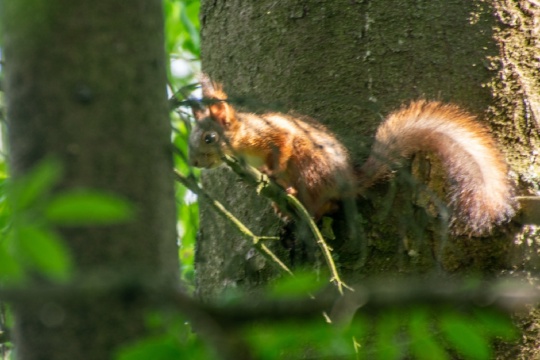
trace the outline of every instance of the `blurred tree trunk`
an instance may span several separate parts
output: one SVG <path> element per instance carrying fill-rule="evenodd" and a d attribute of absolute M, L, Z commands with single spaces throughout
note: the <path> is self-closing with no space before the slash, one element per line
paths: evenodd
<path fill-rule="evenodd" d="M 229 95 L 251 99 L 249 103 L 307 114 L 327 125 L 348 147 L 355 162 L 361 164 L 366 155 L 376 128 L 385 114 L 412 99 L 425 98 L 455 103 L 473 112 L 492 129 L 493 134 L 502 144 L 521 194 L 529 194 L 538 189 L 540 169 L 538 160 L 540 117 L 540 97 L 538 4 L 532 1 L 474 0 L 395 2 L 298 0 L 277 3 L 269 0 L 254 2 L 203 0 L 201 8 L 203 70 L 223 84 Z M 518 226 L 502 227 L 488 238 L 446 237 L 440 230 L 436 209 L 425 192 L 410 189 L 397 179 L 375 187 L 366 200 L 359 201 L 359 211 L 365 220 L 358 223 L 359 238 L 330 244 L 339 255 L 340 270 L 349 282 L 354 283 L 369 275 L 382 274 L 476 274 L 493 275 L 515 270 L 529 271 L 538 265 L 538 258 L 524 239 L 528 236 L 533 244 L 539 240 L 537 228 L 529 227 L 522 233 Z M 270 265 L 252 252 L 250 245 L 203 203 L 201 207 L 201 230 L 196 257 L 199 296 L 207 300 L 236 287 L 255 291 L 275 274 Z M 225 203 L 256 233 L 266 235 L 280 234 L 281 224 L 272 214 L 267 201 L 256 196 L 255 191 L 239 183 L 237 177 L 227 169 L 203 172 L 203 185 Z M 439 192 L 444 186 L 436 163 L 417 156 L 410 170 Z M 537 333 L 527 335 L 523 348 L 501 349 L 500 358 L 506 358 L 505 350 L 524 359 L 536 351 Z M 274 244 L 274 249 L 283 250 L 281 244 Z M 335 231 L 340 234 L 338 218 Z"/>
<path fill-rule="evenodd" d="M 2 18 L 4 41 L 9 136 L 12 174 L 16 178 L 25 173 L 43 158 L 53 156 L 61 160 L 65 175 L 59 190 L 70 188 L 90 188 L 118 194 L 134 204 L 136 211 L 135 219 L 124 225 L 70 229 L 62 231 L 73 254 L 77 276 L 91 277 L 99 286 L 121 276 L 150 279 L 158 283 L 170 283 L 177 280 L 178 271 L 175 229 L 175 212 L 166 87 L 162 11 L 161 1 L 136 0 L 128 3 L 119 0 L 91 1 L 75 1 L 61 0 L 39 1 L 17 1 L 3 1 Z M 128 293 L 111 293 L 94 295 L 90 292 L 84 295 L 49 298 L 45 296 L 14 304 L 16 319 L 15 339 L 18 359 L 110 359 L 114 349 L 145 334 L 145 307 Z"/>

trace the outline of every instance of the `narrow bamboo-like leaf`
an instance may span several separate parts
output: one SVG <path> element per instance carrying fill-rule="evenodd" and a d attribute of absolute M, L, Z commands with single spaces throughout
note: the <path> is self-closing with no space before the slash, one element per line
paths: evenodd
<path fill-rule="evenodd" d="M 30 225 L 18 227 L 15 232 L 14 245 L 17 250 L 17 255 L 30 266 L 50 277 L 59 280 L 64 280 L 69 277 L 71 268 L 71 258 L 61 239 L 53 232 Z"/>
<path fill-rule="evenodd" d="M 122 199 L 117 196 L 95 191 L 78 190 L 63 193 L 52 199 L 46 208 L 45 213 L 46 218 L 50 221 L 57 224 L 69 226 L 98 225 L 106 225 L 124 222 L 132 218 L 133 214 L 132 208 L 128 202 Z"/>
<path fill-rule="evenodd" d="M 476 325 L 472 323 L 473 319 L 453 314 L 447 314 L 440 319 L 440 327 L 445 337 L 452 346 L 462 355 L 467 359 L 482 360 L 491 359 L 491 348 L 487 338 L 474 326 Z"/>

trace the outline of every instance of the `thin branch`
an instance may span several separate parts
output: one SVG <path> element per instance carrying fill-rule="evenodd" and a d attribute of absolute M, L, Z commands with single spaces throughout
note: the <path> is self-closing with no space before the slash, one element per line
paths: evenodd
<path fill-rule="evenodd" d="M 259 193 L 275 202 L 280 209 L 290 215 L 297 220 L 307 223 L 315 238 L 317 244 L 321 250 L 331 274 L 331 281 L 335 283 L 340 294 L 343 294 L 343 289 L 349 287 L 342 281 L 328 246 L 313 219 L 297 198 L 289 194 L 280 186 L 273 181 L 267 176 L 249 165 L 243 164 L 235 159 L 226 156 L 222 158 L 232 169 L 237 174 L 245 181 L 249 184 L 254 185 Z"/>
<path fill-rule="evenodd" d="M 201 188 L 193 177 L 187 177 L 176 170 L 174 170 L 177 181 L 181 183 L 212 206 L 221 216 L 232 224 L 239 232 L 242 236 L 251 241 L 256 250 L 268 260 L 272 263 L 277 265 L 279 269 L 284 271 L 290 275 L 293 275 L 292 271 L 267 247 L 260 241 L 265 240 L 278 240 L 278 237 L 258 236 L 254 234 L 238 219 L 231 213 L 218 201 L 212 197 Z"/>
<path fill-rule="evenodd" d="M 223 156 L 223 161 L 239 176 L 248 184 L 254 186 L 259 194 L 273 201 L 281 211 L 290 216 L 297 221 L 304 219 L 297 212 L 293 204 L 291 204 L 287 194 L 283 188 L 270 179 L 267 175 L 262 173 L 253 167 L 243 163 L 239 160 L 228 156 Z"/>
<path fill-rule="evenodd" d="M 289 194 L 287 194 L 288 203 L 292 205 L 298 212 L 302 219 L 302 220 L 306 221 L 314 236 L 322 252 L 328 267 L 332 275 L 332 277 L 330 281 L 335 283 L 337 287 L 340 294 L 343 295 L 344 293 L 343 289 L 346 288 L 352 291 L 354 290 L 346 285 L 341 279 L 338 271 L 334 261 L 333 260 L 330 249 L 326 243 L 320 231 L 314 221 L 309 214 L 305 208 L 300 202 L 297 198 Z"/>

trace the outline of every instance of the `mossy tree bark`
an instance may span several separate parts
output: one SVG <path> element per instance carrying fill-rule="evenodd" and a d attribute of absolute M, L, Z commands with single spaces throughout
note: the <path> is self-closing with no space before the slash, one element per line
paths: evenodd
<path fill-rule="evenodd" d="M 216 80 L 222 82 L 229 95 L 253 107 L 295 111 L 314 117 L 329 127 L 345 144 L 358 165 L 364 160 L 380 118 L 411 99 L 425 98 L 455 103 L 478 115 L 503 146 L 521 194 L 538 191 L 538 151 L 539 37 L 537 3 L 529 1 L 463 0 L 401 2 L 297 0 L 278 3 L 268 0 L 258 2 L 203 0 L 201 8 L 203 70 Z M 445 237 L 429 192 L 410 188 L 398 178 L 377 186 L 357 205 L 364 220 L 358 223 L 361 239 L 331 244 L 339 255 L 340 270 L 352 284 L 366 276 L 408 274 L 496 275 L 517 269 L 528 271 L 538 265 L 538 257 L 531 253 L 524 236 L 538 240 L 538 231 L 531 227 L 523 234 L 516 225 L 503 226 L 488 238 Z M 199 295 L 207 300 L 234 287 L 255 291 L 274 274 L 271 266 L 252 252 L 249 245 L 203 203 L 201 207 L 201 231 L 196 258 Z M 254 190 L 239 184 L 236 176 L 226 169 L 203 172 L 203 185 L 232 209 L 256 233 L 279 235 L 281 226 L 268 207 L 268 202 L 257 197 Z M 442 195 L 445 185 L 436 161 L 417 156 L 409 170 Z"/>
<path fill-rule="evenodd" d="M 159 1 L 136 0 L 128 3 L 116 0 L 98 2 L 57 0 L 41 1 L 3 1 L 2 22 L 4 28 L 5 90 L 8 110 L 11 169 L 14 178 L 24 174 L 46 156 L 60 159 L 64 169 L 64 176 L 58 189 L 88 188 L 118 194 L 134 204 L 136 211 L 135 218 L 128 223 L 114 226 L 61 229 L 76 263 L 75 278 L 94 279 L 99 286 L 123 275 L 137 279 L 142 277 L 169 284 L 177 281 L 178 263 L 176 247 L 174 198 L 163 41 L 162 5 Z M 43 296 L 14 304 L 16 319 L 15 339 L 18 359 L 109 359 L 117 347 L 144 335 L 145 306 L 127 294 L 111 293 L 96 295 L 89 292 L 83 296 L 69 295 L 51 298 Z"/>

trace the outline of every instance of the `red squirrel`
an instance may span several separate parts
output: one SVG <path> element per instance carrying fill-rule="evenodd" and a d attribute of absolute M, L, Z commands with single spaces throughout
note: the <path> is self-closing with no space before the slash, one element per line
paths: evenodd
<path fill-rule="evenodd" d="M 481 235 L 491 231 L 492 227 L 508 220 L 515 214 L 516 204 L 513 198 L 513 187 L 507 177 L 507 164 L 486 128 L 475 121 L 474 117 L 456 106 L 422 100 L 413 102 L 390 114 L 377 130 L 371 153 L 361 169 L 354 169 L 347 150 L 328 129 L 313 120 L 276 112 L 259 114 L 237 111 L 227 100 L 227 96 L 220 85 L 203 75 L 200 79 L 206 106 L 192 108 L 196 121 L 189 138 L 189 158 L 192 165 L 205 168 L 212 168 L 220 165 L 224 154 L 240 157 L 272 178 L 290 194 L 295 195 L 315 219 L 333 210 L 339 200 L 360 195 L 370 186 L 387 175 L 406 158 L 419 151 L 430 151 L 439 156 L 450 180 L 449 204 L 454 213 L 452 222 L 457 222 L 460 231 L 472 235 Z"/>

